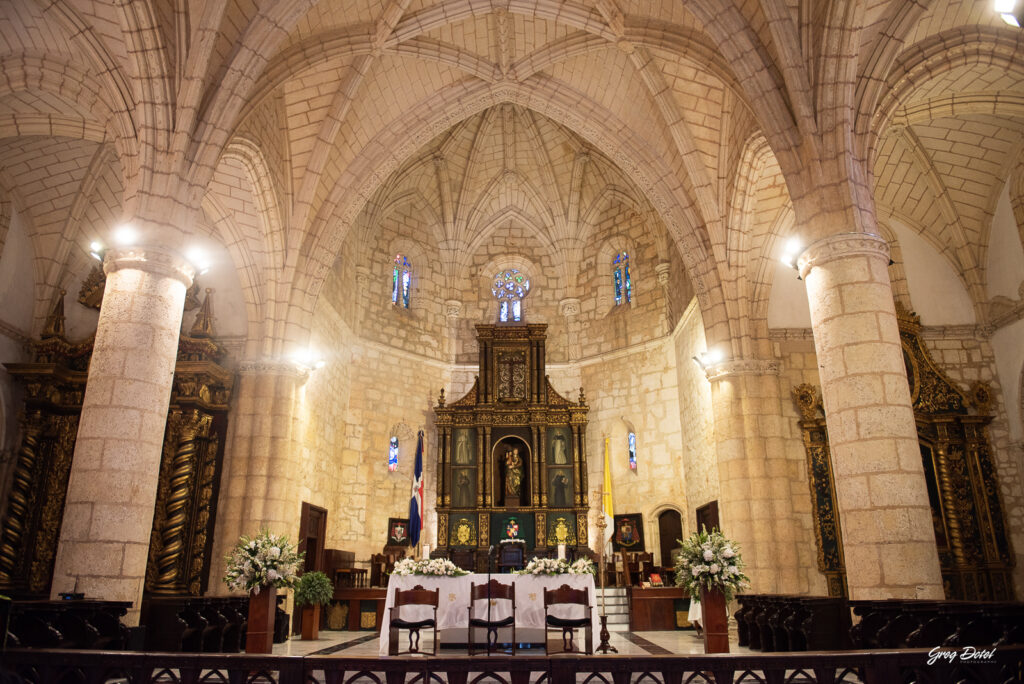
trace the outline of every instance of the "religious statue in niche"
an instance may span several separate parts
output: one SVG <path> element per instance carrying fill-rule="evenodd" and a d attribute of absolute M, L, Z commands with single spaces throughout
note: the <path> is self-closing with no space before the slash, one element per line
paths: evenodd
<path fill-rule="evenodd" d="M 467 469 L 457 469 L 454 479 L 454 488 L 453 505 L 457 507 L 472 507 L 474 504 L 473 500 L 472 471 Z"/>
<path fill-rule="evenodd" d="M 470 465 L 474 463 L 473 455 L 473 451 L 471 442 L 470 431 L 464 429 L 456 431 L 456 440 L 454 456 L 454 463 L 457 465 Z"/>
<path fill-rule="evenodd" d="M 551 505 L 558 507 L 570 505 L 567 494 L 570 483 L 569 477 L 563 471 L 555 471 L 551 481 Z"/>
<path fill-rule="evenodd" d="M 506 499 L 511 498 L 517 500 L 520 496 L 522 485 L 522 481 L 523 461 L 518 448 L 513 447 L 506 451 L 504 456 L 505 468 L 505 489 Z"/>
<path fill-rule="evenodd" d="M 569 465 L 568 452 L 566 446 L 566 440 L 563 434 L 559 433 L 553 438 L 551 450 L 551 462 L 556 465 Z"/>

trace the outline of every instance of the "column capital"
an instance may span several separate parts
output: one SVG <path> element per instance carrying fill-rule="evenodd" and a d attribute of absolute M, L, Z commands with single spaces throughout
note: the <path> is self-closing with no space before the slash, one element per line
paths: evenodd
<path fill-rule="evenodd" d="M 704 370 L 708 379 L 712 383 L 726 378 L 739 376 L 779 375 L 780 367 L 779 362 L 774 360 L 750 359 L 735 359 L 712 365 Z"/>
<path fill-rule="evenodd" d="M 463 305 L 461 301 L 452 299 L 444 301 L 444 309 L 446 318 L 460 318 Z"/>
<path fill-rule="evenodd" d="M 667 262 L 661 262 L 656 264 L 654 268 L 657 278 L 657 282 L 663 287 L 667 285 L 669 280 L 670 264 Z"/>
<path fill-rule="evenodd" d="M 797 262 L 801 279 L 805 278 L 815 266 L 820 266 L 837 259 L 859 255 L 884 259 L 887 263 L 890 258 L 890 251 L 888 243 L 885 239 L 875 234 L 854 232 L 832 235 L 818 240 L 810 244 L 799 257 Z"/>
<path fill-rule="evenodd" d="M 298 380 L 305 380 L 309 374 L 309 370 L 294 361 L 271 359 L 256 359 L 254 360 L 245 360 L 239 363 L 238 372 L 243 375 L 275 375 L 292 377 Z"/>
<path fill-rule="evenodd" d="M 559 310 L 562 315 L 567 317 L 571 316 L 575 316 L 579 314 L 581 310 L 581 301 L 577 298 L 566 298 L 559 301 Z"/>
<path fill-rule="evenodd" d="M 109 248 L 104 257 L 104 274 L 109 275 L 117 270 L 130 269 L 139 270 L 176 279 L 182 282 L 186 288 L 191 287 L 195 274 L 195 267 L 177 251 L 167 247 L 156 245 Z"/>

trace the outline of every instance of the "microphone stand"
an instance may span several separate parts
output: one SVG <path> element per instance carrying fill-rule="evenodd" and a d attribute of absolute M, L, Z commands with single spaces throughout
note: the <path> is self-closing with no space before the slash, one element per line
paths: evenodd
<path fill-rule="evenodd" d="M 495 547 L 493 544 L 488 551 L 487 574 L 487 620 L 488 626 L 486 631 L 487 647 L 487 654 L 489 655 L 491 651 L 491 634 L 492 628 L 490 624 L 491 620 L 492 601 L 491 594 L 491 577 L 494 551 Z M 495 649 L 497 646 L 497 630 L 494 629 L 494 635 Z"/>

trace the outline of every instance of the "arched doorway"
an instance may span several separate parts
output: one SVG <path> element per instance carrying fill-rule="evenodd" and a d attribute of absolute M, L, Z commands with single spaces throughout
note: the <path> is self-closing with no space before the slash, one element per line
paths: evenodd
<path fill-rule="evenodd" d="M 667 567 L 674 565 L 672 550 L 679 547 L 679 541 L 682 537 L 682 525 L 680 512 L 673 509 L 667 509 L 658 515 L 658 527 L 660 547 L 660 566 Z"/>

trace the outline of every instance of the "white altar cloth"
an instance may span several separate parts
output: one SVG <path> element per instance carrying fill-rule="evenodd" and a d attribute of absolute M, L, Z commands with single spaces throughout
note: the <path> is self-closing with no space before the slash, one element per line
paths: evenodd
<path fill-rule="evenodd" d="M 487 581 L 487 574 L 471 574 L 458 577 L 445 577 L 420 575 L 390 576 L 380 634 L 379 655 L 388 655 L 390 618 L 396 589 L 407 590 L 419 585 L 428 590 L 439 588 L 438 631 L 449 629 L 467 630 L 470 584 L 484 585 Z M 598 640 L 600 628 L 593 575 L 532 575 L 492 574 L 491 578 L 505 584 L 514 581 L 516 588 L 516 629 L 544 630 L 544 613 L 543 590 L 560 588 L 564 583 L 575 589 L 588 588 L 593 625 L 593 639 Z M 433 608 L 403 606 L 400 615 L 403 619 L 416 620 L 430 618 Z M 563 618 L 583 617 L 582 606 L 552 607 L 551 614 Z M 508 601 L 497 599 L 492 607 L 492 619 L 500 619 L 510 614 Z M 486 601 L 477 601 L 475 617 L 484 617 Z M 484 630 L 480 629 L 477 638 L 484 639 Z M 526 640 L 517 633 L 517 641 Z"/>

